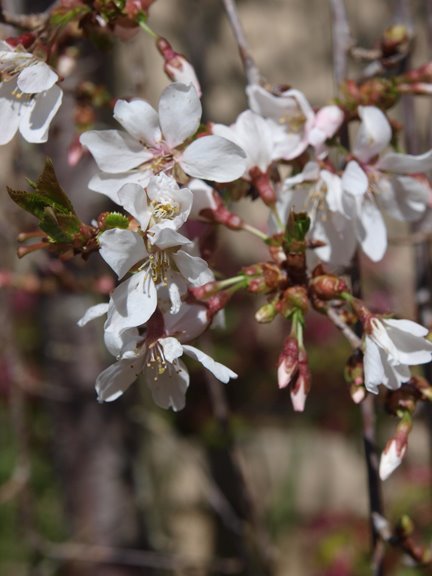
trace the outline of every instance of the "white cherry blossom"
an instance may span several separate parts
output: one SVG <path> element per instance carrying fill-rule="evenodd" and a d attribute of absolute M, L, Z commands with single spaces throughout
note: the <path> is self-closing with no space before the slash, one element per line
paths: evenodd
<path fill-rule="evenodd" d="M 398 389 L 402 384 L 410 379 L 409 365 L 416 365 L 428 363 L 432 360 L 432 343 L 424 338 L 429 333 L 426 328 L 410 320 L 384 319 L 373 317 L 366 322 L 364 341 L 364 370 L 365 386 L 371 393 L 378 393 L 378 388 L 381 383 L 389 389 Z"/>
<path fill-rule="evenodd" d="M 188 140 L 195 134 L 199 126 L 202 112 L 200 100 L 194 86 L 178 83 L 173 83 L 165 89 L 160 98 L 158 112 L 144 100 L 138 99 L 130 101 L 118 100 L 114 109 L 114 117 L 125 130 L 88 131 L 81 136 L 81 143 L 89 149 L 100 169 L 109 176 L 104 180 L 103 176 L 97 180 L 98 191 L 111 195 L 125 183 L 123 179 L 131 172 L 171 172 L 177 164 L 190 176 L 212 180 L 218 182 L 228 182 L 240 177 L 244 171 L 245 154 L 238 146 L 223 138 L 213 135 L 203 136 L 188 144 Z"/>
<path fill-rule="evenodd" d="M 50 124 L 61 104 L 63 92 L 56 84 L 59 76 L 46 63 L 21 49 L 14 49 L 5 42 L 0 42 L 0 71 L 2 80 L 0 84 L 0 119 L 1 123 L 0 144 L 7 144 L 15 135 L 18 130 L 24 139 L 32 143 L 41 143 L 47 141 Z"/>
<path fill-rule="evenodd" d="M 300 211 L 305 210 L 311 220 L 309 236 L 311 240 L 324 242 L 324 246 L 315 249 L 314 253 L 323 261 L 336 265 L 344 265 L 349 263 L 355 250 L 356 240 L 353 233 L 351 221 L 346 217 L 342 204 L 342 187 L 340 177 L 327 170 L 321 170 L 317 162 L 308 162 L 302 172 L 285 180 L 279 193 L 276 208 L 277 217 L 271 213 L 269 225 L 271 233 L 282 232 L 291 210 Z"/>
<path fill-rule="evenodd" d="M 96 387 L 99 401 L 113 401 L 122 395 L 142 372 L 156 404 L 165 409 L 171 408 L 175 411 L 181 410 L 185 404 L 185 396 L 189 383 L 189 374 L 181 358 L 184 354 L 197 360 L 217 378 L 224 383 L 237 376 L 232 370 L 214 360 L 209 356 L 191 345 L 182 343 L 195 337 L 204 330 L 207 324 L 205 317 L 205 309 L 201 306 L 184 304 L 176 317 L 167 314 L 161 321 L 162 334 L 155 339 L 149 334 L 141 336 L 137 329 L 133 328 L 123 332 L 116 342 L 111 342 L 111 352 L 118 358 L 117 362 L 105 369 L 97 378 Z"/>
<path fill-rule="evenodd" d="M 276 96 L 258 85 L 251 85 L 246 88 L 250 109 L 266 118 L 270 118 L 283 127 L 290 141 L 290 147 L 286 146 L 285 159 L 289 160 L 297 157 L 304 152 L 309 145 L 314 147 L 318 156 L 326 156 L 326 150 L 324 145 L 325 141 L 336 133 L 343 121 L 344 115 L 342 111 L 338 106 L 332 105 L 324 107 L 315 113 L 303 93 L 294 89 L 287 90 Z"/>

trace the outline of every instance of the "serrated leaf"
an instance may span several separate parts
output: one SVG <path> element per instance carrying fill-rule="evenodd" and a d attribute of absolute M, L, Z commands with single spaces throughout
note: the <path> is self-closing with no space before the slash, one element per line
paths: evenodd
<path fill-rule="evenodd" d="M 115 212 L 109 213 L 105 216 L 101 230 L 105 231 L 109 229 L 116 228 L 127 229 L 129 225 L 129 219 L 125 215 Z"/>
<path fill-rule="evenodd" d="M 44 170 L 36 182 L 36 186 L 35 191 L 47 198 L 51 199 L 50 206 L 53 202 L 56 208 L 67 213 L 75 213 L 73 206 L 66 194 L 58 182 L 51 159 L 47 158 L 45 163 Z"/>

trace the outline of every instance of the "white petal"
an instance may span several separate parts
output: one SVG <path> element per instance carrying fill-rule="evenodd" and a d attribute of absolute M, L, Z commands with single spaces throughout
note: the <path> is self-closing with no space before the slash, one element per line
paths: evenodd
<path fill-rule="evenodd" d="M 381 321 L 385 326 L 393 328 L 398 330 L 421 338 L 427 336 L 429 330 L 425 327 L 416 322 L 410 320 L 404 319 L 394 319 L 391 318 L 387 319 L 382 319 Z"/>
<path fill-rule="evenodd" d="M 177 359 L 183 355 L 183 347 L 177 339 L 173 337 L 167 337 L 165 338 L 159 338 L 158 342 L 162 348 L 165 359 L 171 364 Z"/>
<path fill-rule="evenodd" d="M 7 143 L 16 135 L 20 121 L 20 117 L 19 108 L 22 106 L 11 97 L 10 92 L 7 86 L 10 82 L 0 84 L 0 121 L 1 125 L 0 136 L 0 146 Z"/>
<path fill-rule="evenodd" d="M 429 183 L 409 176 L 382 175 L 377 182 L 377 188 L 379 192 L 377 195 L 377 200 L 382 207 L 394 218 L 403 221 L 414 221 L 419 219 L 422 215 L 427 207 L 431 191 Z"/>
<path fill-rule="evenodd" d="M 143 356 L 145 350 L 141 345 L 138 349 L 138 344 L 142 343 L 143 338 L 136 327 L 129 328 L 119 331 L 114 329 L 115 327 L 107 321 L 104 327 L 104 342 L 107 349 L 116 359 L 122 359 L 127 358 L 131 359 Z"/>
<path fill-rule="evenodd" d="M 89 322 L 106 314 L 108 310 L 108 303 L 99 303 L 88 308 L 84 315 L 77 322 L 78 326 L 83 327 Z"/>
<path fill-rule="evenodd" d="M 138 234 L 129 230 L 113 228 L 104 232 L 99 236 L 100 252 L 101 257 L 105 260 L 118 276 L 119 279 L 123 278 L 137 262 L 147 257 L 147 252 L 144 245 L 143 238 Z"/>
<path fill-rule="evenodd" d="M 345 191 L 350 194 L 354 196 L 363 196 L 366 192 L 368 188 L 368 180 L 367 176 L 364 171 L 356 161 L 350 161 L 347 165 L 342 176 L 342 186 Z"/>
<path fill-rule="evenodd" d="M 379 475 L 382 481 L 387 479 L 392 473 L 400 464 L 405 454 L 406 450 L 406 446 L 404 446 L 399 454 L 396 441 L 392 440 L 389 445 L 386 446 L 381 456 L 379 467 Z"/>
<path fill-rule="evenodd" d="M 148 205 L 146 192 L 141 185 L 133 183 L 127 183 L 118 192 L 119 204 L 128 212 L 138 221 L 142 230 L 146 231 L 151 215 Z"/>
<path fill-rule="evenodd" d="M 246 156 L 243 150 L 235 144 L 224 138 L 213 135 L 200 137 L 187 147 L 182 156 L 179 163 L 185 172 L 192 177 L 212 180 L 218 182 L 227 182 L 232 181 L 242 176 L 246 167 Z"/>
<path fill-rule="evenodd" d="M 173 254 L 173 260 L 175 261 L 176 265 L 183 276 L 190 283 L 194 286 L 200 286 L 214 279 L 213 274 L 209 268 L 207 263 L 204 259 L 189 254 L 183 250 L 178 250 L 176 254 Z"/>
<path fill-rule="evenodd" d="M 108 319 L 106 325 L 109 329 L 120 331 L 126 328 L 141 326 L 151 317 L 156 308 L 157 302 L 157 295 L 156 288 L 150 274 L 144 271 L 132 275 L 128 280 L 121 283 L 114 291 L 112 295 L 112 301 L 108 313 Z"/>
<path fill-rule="evenodd" d="M 159 117 L 161 129 L 165 139 L 168 145 L 173 148 L 182 143 L 189 137 L 193 135 L 198 129 L 202 113 L 201 102 L 195 89 L 191 84 L 187 85 L 179 83 L 173 83 L 164 90 L 161 96 L 159 104 Z"/>
<path fill-rule="evenodd" d="M 390 125 L 384 113 L 379 109 L 373 106 L 360 107 L 358 108 L 361 122 L 353 149 L 353 153 L 360 161 L 367 162 L 376 155 L 380 153 L 390 142 L 392 133 Z"/>
<path fill-rule="evenodd" d="M 197 179 L 194 179 L 189 182 L 188 187 L 193 195 L 193 200 L 190 215 L 190 219 L 198 219 L 202 210 L 210 209 L 211 210 L 215 209 L 217 206 L 214 196 L 213 188 L 201 180 Z"/>
<path fill-rule="evenodd" d="M 365 348 L 363 365 L 364 363 L 364 374 L 365 386 L 368 391 L 377 394 L 379 385 L 384 383 L 386 379 L 383 365 L 378 346 L 375 343 L 369 336 L 365 336 Z"/>
<path fill-rule="evenodd" d="M 96 389 L 99 402 L 108 402 L 113 401 L 120 397 L 130 386 L 136 379 L 141 367 L 141 363 L 139 360 L 132 362 L 129 360 L 121 360 L 110 366 L 98 375 L 96 382 Z"/>
<path fill-rule="evenodd" d="M 43 62 L 37 62 L 36 64 L 29 66 L 22 70 L 17 79 L 17 86 L 23 93 L 34 94 L 48 90 L 57 82 L 58 78 L 57 74 L 48 65 Z"/>
<path fill-rule="evenodd" d="M 209 356 L 195 347 L 184 344 L 183 347 L 184 353 L 198 361 L 208 370 L 219 380 L 224 383 L 226 383 L 231 379 L 237 378 L 237 374 L 231 370 L 227 367 L 220 363 L 215 361 Z"/>
<path fill-rule="evenodd" d="M 395 320 L 383 320 L 383 324 L 386 326 L 389 337 L 397 350 L 397 359 L 401 364 L 414 365 L 427 363 L 432 360 L 432 343 L 422 337 L 425 336 L 426 329 L 414 322 L 406 320 L 399 321 Z"/>
<path fill-rule="evenodd" d="M 35 143 L 39 143 L 47 141 L 49 127 L 51 122 L 58 110 L 62 102 L 63 92 L 56 84 L 52 88 L 47 91 L 39 93 L 33 97 L 33 104 L 32 109 L 29 115 L 22 115 L 19 127 L 20 133 L 28 142 Z"/>
<path fill-rule="evenodd" d="M 127 134 L 116 130 L 106 130 L 102 131 L 89 131 L 82 134 L 80 140 L 81 144 L 87 147 L 93 156 L 100 169 L 111 174 L 115 174 L 135 168 L 149 160 L 153 157 L 153 154 L 146 149 L 138 142 Z"/>
<path fill-rule="evenodd" d="M 189 383 L 189 374 L 186 368 L 182 362 L 178 360 L 174 369 L 167 369 L 161 375 L 158 371 L 156 366 L 151 365 L 145 369 L 145 375 L 147 384 L 151 391 L 153 399 L 157 405 L 165 409 L 172 408 L 175 412 L 183 409 L 185 405 L 185 396 Z"/>
<path fill-rule="evenodd" d="M 93 176 L 88 185 L 90 190 L 106 195 L 108 197 L 114 202 L 120 205 L 121 203 L 118 194 L 119 190 L 126 184 L 131 183 L 139 184 L 142 188 L 146 188 L 149 182 L 152 173 L 148 170 L 143 171 L 127 172 L 115 174 L 110 174 L 100 173 Z"/>
<path fill-rule="evenodd" d="M 165 327 L 168 334 L 175 334 L 178 339 L 182 342 L 188 342 L 198 337 L 208 327 L 209 323 L 207 316 L 207 311 L 205 306 L 193 304 L 193 305 L 182 302 L 179 312 L 175 314 L 165 314 L 164 319 Z"/>
<path fill-rule="evenodd" d="M 376 205 L 371 201 L 365 201 L 362 206 L 362 210 L 358 216 L 358 239 L 363 251 L 372 261 L 376 262 L 382 259 L 387 249 L 387 235 L 386 226 L 382 216 Z"/>
<path fill-rule="evenodd" d="M 432 170 L 432 150 L 429 151 L 421 155 L 413 155 L 392 153 L 388 153 L 379 160 L 376 166 L 379 170 L 402 174 L 423 173 Z"/>
<path fill-rule="evenodd" d="M 140 99 L 136 99 L 129 102 L 122 100 L 117 101 L 114 108 L 114 117 L 131 136 L 143 144 L 153 146 L 161 140 L 161 131 L 159 125 L 158 115 L 152 106 L 145 101 Z"/>
<path fill-rule="evenodd" d="M 164 224 L 158 224 L 149 228 L 149 239 L 151 244 L 162 250 L 179 246 L 191 244 L 190 240 L 173 229 L 169 226 L 169 222 Z"/>

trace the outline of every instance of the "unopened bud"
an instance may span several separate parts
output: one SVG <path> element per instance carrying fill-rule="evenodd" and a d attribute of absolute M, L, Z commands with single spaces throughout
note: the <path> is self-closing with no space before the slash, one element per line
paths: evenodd
<path fill-rule="evenodd" d="M 273 321 L 276 316 L 278 312 L 274 303 L 267 303 L 258 309 L 255 314 L 255 320 L 260 323 L 268 323 Z"/>
<path fill-rule="evenodd" d="M 346 282 L 341 278 L 337 276 L 329 274 L 313 277 L 310 283 L 310 287 L 321 300 L 331 300 L 340 297 L 342 293 L 346 292 L 348 289 Z"/>
<path fill-rule="evenodd" d="M 277 199 L 276 197 L 276 193 L 268 173 L 262 172 L 258 167 L 254 167 L 249 173 L 251 178 L 252 184 L 265 204 L 270 207 L 275 205 Z"/>
<path fill-rule="evenodd" d="M 280 287 L 281 283 L 286 282 L 286 273 L 277 265 L 271 262 L 265 262 L 249 266 L 242 269 L 243 275 L 244 273 L 248 282 L 247 287 L 248 291 L 254 293 L 267 294 L 276 290 Z"/>
<path fill-rule="evenodd" d="M 157 47 L 165 62 L 164 69 L 165 72 L 170 79 L 175 82 L 180 82 L 184 84 L 192 84 L 194 87 L 199 97 L 201 97 L 202 93 L 200 85 L 193 67 L 183 55 L 175 51 L 167 40 L 161 37 L 159 37 L 156 42 Z"/>
<path fill-rule="evenodd" d="M 238 216 L 227 209 L 219 195 L 215 194 L 214 199 L 216 206 L 215 208 L 209 207 L 205 208 L 200 211 L 200 216 L 211 221 L 216 222 L 225 226 L 230 229 L 235 230 L 241 230 L 243 227 L 243 220 Z"/>
<path fill-rule="evenodd" d="M 387 479 L 392 473 L 400 464 L 406 451 L 407 446 L 406 445 L 399 447 L 395 439 L 391 439 L 387 444 L 381 456 L 379 468 L 379 475 L 382 481 Z"/>
<path fill-rule="evenodd" d="M 278 312 L 282 314 L 286 319 L 296 310 L 300 310 L 305 313 L 308 309 L 308 297 L 306 289 L 302 286 L 292 286 L 284 291 L 282 296 L 277 303 Z"/>
<path fill-rule="evenodd" d="M 231 298 L 233 293 L 229 291 L 225 290 L 218 293 L 212 296 L 206 301 L 207 311 L 207 320 L 212 321 L 215 315 L 224 308 Z"/>
<path fill-rule="evenodd" d="M 311 380 L 311 376 L 308 363 L 307 355 L 305 349 L 301 348 L 299 351 L 298 368 L 298 374 L 294 384 L 291 390 L 291 399 L 294 410 L 300 412 L 304 412 L 305 403 L 310 390 Z"/>
<path fill-rule="evenodd" d="M 290 384 L 298 369 L 299 349 L 297 338 L 293 336 L 289 336 L 285 339 L 282 351 L 279 356 L 277 373 L 278 379 L 278 385 L 281 389 L 286 387 Z"/>
<path fill-rule="evenodd" d="M 350 395 L 355 404 L 360 404 L 366 396 L 366 390 L 364 386 L 364 375 L 363 358 L 360 351 L 356 350 L 349 358 L 345 367 L 344 372 L 345 381 L 350 385 Z"/>

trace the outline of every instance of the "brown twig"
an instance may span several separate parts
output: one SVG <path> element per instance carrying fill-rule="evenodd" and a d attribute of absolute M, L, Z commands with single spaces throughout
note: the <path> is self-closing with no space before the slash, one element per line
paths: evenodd
<path fill-rule="evenodd" d="M 43 28 L 49 20 L 52 11 L 60 4 L 60 0 L 56 0 L 48 9 L 40 13 L 30 14 L 16 14 L 3 9 L 1 2 L 0 5 L 0 23 L 31 31 L 37 30 Z"/>
<path fill-rule="evenodd" d="M 261 77 L 257 66 L 251 54 L 249 46 L 245 36 L 243 28 L 240 21 L 236 5 L 234 0 L 222 0 L 232 30 L 237 43 L 247 80 L 248 85 L 259 84 Z"/>

